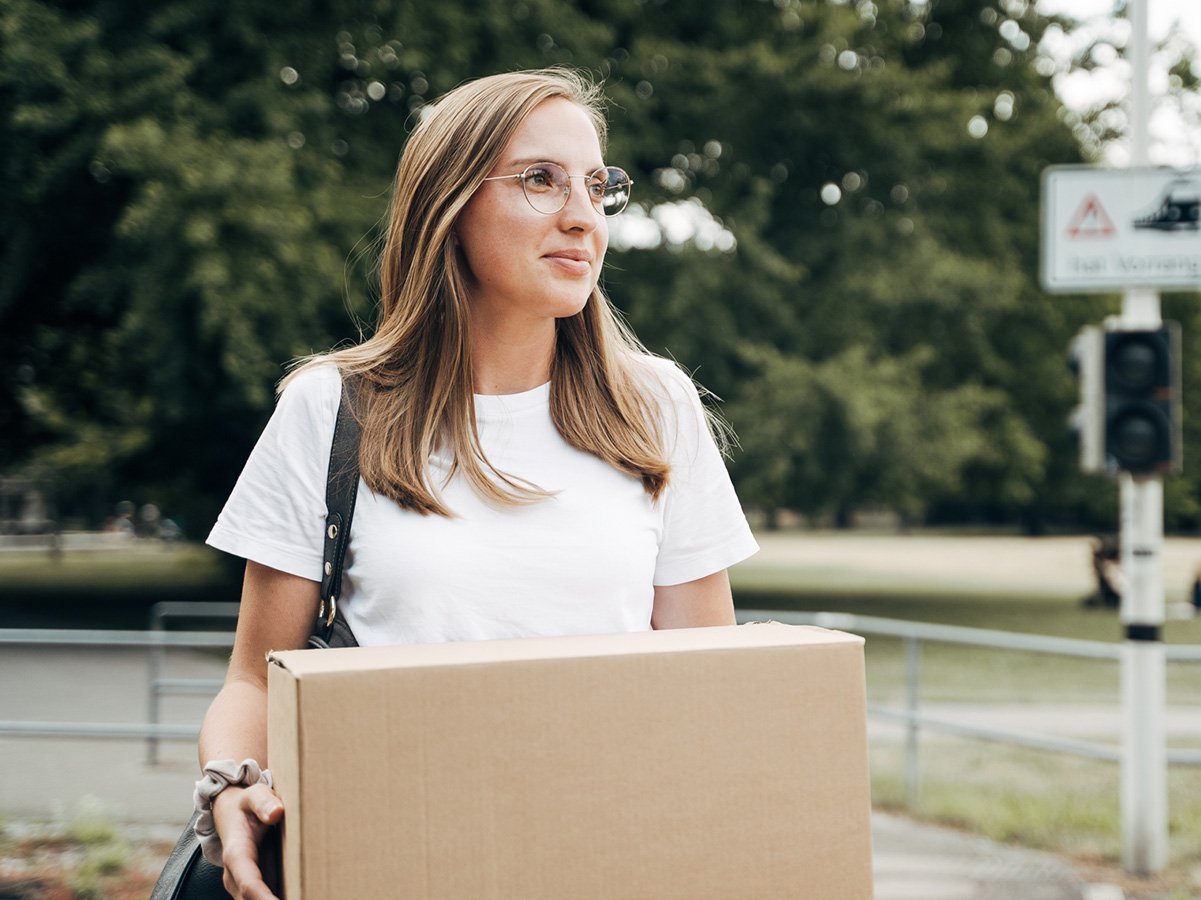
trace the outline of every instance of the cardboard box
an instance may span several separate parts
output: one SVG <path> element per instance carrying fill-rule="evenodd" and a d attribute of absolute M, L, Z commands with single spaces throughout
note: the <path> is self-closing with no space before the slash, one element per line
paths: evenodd
<path fill-rule="evenodd" d="M 761 624 L 602 636 L 272 653 L 269 659 L 269 762 L 285 805 L 284 868 L 288 900 L 335 898 L 654 898 L 811 898 L 817 900 L 871 899 L 870 809 L 862 638 L 816 628 Z"/>

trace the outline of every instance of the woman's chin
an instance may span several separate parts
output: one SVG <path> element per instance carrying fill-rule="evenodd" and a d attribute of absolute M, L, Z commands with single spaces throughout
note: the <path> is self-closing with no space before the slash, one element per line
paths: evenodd
<path fill-rule="evenodd" d="M 587 294 L 582 297 L 566 298 L 556 304 L 556 308 L 553 313 L 554 318 L 569 318 L 578 314 L 584 310 L 586 306 L 591 293 Z"/>

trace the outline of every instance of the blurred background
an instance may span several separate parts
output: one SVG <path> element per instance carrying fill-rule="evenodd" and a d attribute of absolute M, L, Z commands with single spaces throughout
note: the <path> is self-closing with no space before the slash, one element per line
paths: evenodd
<path fill-rule="evenodd" d="M 604 287 L 650 349 L 678 360 L 715 394 L 741 442 L 729 465 L 765 552 L 732 574 L 741 608 L 831 610 L 1113 641 L 1121 636 L 1100 584 L 1102 540 L 1118 529 L 1116 483 L 1080 472 L 1069 419 L 1078 388 L 1065 362 L 1071 336 L 1119 310 L 1118 295 L 1049 296 L 1038 285 L 1040 175 L 1048 165 L 1127 162 L 1128 13 L 1122 0 L 416 0 L 410 2 L 214 0 L 5 0 L 0 15 L 0 541 L 0 608 L 6 626 L 142 627 L 157 600 L 237 600 L 241 564 L 200 547 L 273 406 L 275 386 L 291 359 L 360 338 L 374 323 L 374 259 L 394 165 L 423 106 L 468 78 L 519 68 L 570 64 L 605 80 L 611 125 L 608 160 L 629 170 L 636 184 L 632 207 L 614 224 Z M 1119 851 L 1114 767 L 1011 748 L 984 758 L 978 745 L 948 739 L 934 746 L 920 804 L 906 791 L 896 733 L 872 746 L 876 800 L 1009 840 L 1112 863 Z M 923 699 L 953 704 L 1051 702 L 1047 715 L 1116 698 L 1116 669 L 1099 676 L 1086 660 L 1019 666 L 958 645 L 928 656 Z M 1201 163 L 1201 4 L 1152 0 L 1152 161 L 1182 167 Z M 1164 316 L 1183 325 L 1184 473 L 1165 485 L 1167 595 L 1184 617 L 1201 550 L 1201 305 L 1196 292 L 1164 295 Z M 1175 884 L 1199 884 L 1201 770 L 1173 769 Z M 897 700 L 905 689 L 901 640 L 869 640 L 869 694 Z M 1171 673 L 1170 700 L 1196 713 L 1196 667 Z M 187 744 L 159 757 L 156 771 L 193 776 Z M 38 719 L 58 694 L 49 688 L 6 716 Z M 1168 625 L 1168 641 L 1201 643 L 1201 619 Z M 11 794 L 0 812 L 30 816 L 35 804 Z M 96 709 L 143 719 L 142 694 L 131 713 L 102 700 Z M 1113 722 L 1088 720 L 1077 730 L 1113 734 Z M 75 797 L 61 795 L 53 808 L 68 817 Z M 40 744 L 5 739 L 26 757 Z M 196 664 L 219 674 L 219 652 Z"/>
<path fill-rule="evenodd" d="M 410 2 L 237 3 L 8 0 L 1 15 L 0 122 L 4 141 L 0 231 L 0 474 L 36 486 L 44 510 L 13 509 L 23 486 L 7 482 L 5 520 L 50 518 L 63 529 L 104 527 L 122 500 L 155 506 L 190 539 L 203 538 L 273 405 L 273 387 L 290 359 L 352 340 L 373 323 L 372 264 L 391 174 L 420 107 L 465 79 L 501 70 L 565 63 L 605 78 L 613 126 L 609 157 L 633 173 L 637 204 L 616 227 L 605 286 L 650 348 L 675 358 L 718 395 L 743 444 L 731 464 L 742 500 L 771 528 L 789 510 L 813 522 L 850 527 L 865 513 L 890 515 L 897 525 L 1007 525 L 1034 534 L 1060 528 L 1114 529 L 1117 504 L 1112 484 L 1078 474 L 1067 417 L 1075 399 L 1065 348 L 1078 327 L 1117 310 L 1117 297 L 1051 297 L 1038 289 L 1038 178 L 1047 165 L 1104 159 L 1124 133 L 1121 57 L 1128 30 L 1112 2 L 1080 21 L 1021 0 L 653 2 Z M 1177 163 L 1196 163 L 1198 96 L 1194 43 L 1167 22 L 1156 57 L 1156 101 L 1168 114 L 1155 152 Z M 1185 405 L 1201 408 L 1201 310 L 1194 295 L 1169 296 L 1164 315 L 1184 323 Z M 1201 526 L 1201 466 L 1168 485 L 1168 529 L 1191 532 Z M 1187 415 L 1186 447 L 1197 447 L 1201 416 Z"/>

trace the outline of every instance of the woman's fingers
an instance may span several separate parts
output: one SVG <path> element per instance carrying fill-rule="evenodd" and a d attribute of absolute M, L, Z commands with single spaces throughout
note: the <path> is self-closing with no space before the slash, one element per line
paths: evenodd
<path fill-rule="evenodd" d="M 256 827 L 252 829 L 249 817 L 247 817 L 247 827 L 230 836 L 229 841 L 223 845 L 223 861 L 225 868 L 224 882 L 227 890 L 238 900 L 279 900 L 268 888 L 259 867 L 258 841 L 263 836 Z"/>
<path fill-rule="evenodd" d="M 275 825 L 283 818 L 283 805 L 276 794 L 264 784 L 256 784 L 246 789 L 242 803 L 244 809 L 248 807 L 262 824 Z"/>
<path fill-rule="evenodd" d="M 283 806 L 278 797 L 264 783 L 246 788 L 230 799 L 235 801 L 234 807 L 222 810 L 220 834 L 222 838 L 225 888 L 238 900 L 279 900 L 266 884 L 260 868 L 260 845 L 266 837 L 269 828 L 283 819 Z"/>

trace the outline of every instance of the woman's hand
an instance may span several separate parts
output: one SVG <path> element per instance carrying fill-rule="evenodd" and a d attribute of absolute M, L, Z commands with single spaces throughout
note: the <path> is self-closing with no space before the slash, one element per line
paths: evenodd
<path fill-rule="evenodd" d="M 284 807 L 278 796 L 265 784 L 257 784 L 246 788 L 228 787 L 213 799 L 214 824 L 221 839 L 225 889 L 237 900 L 279 900 L 273 891 L 277 861 L 268 839 L 271 828 L 283 821 Z"/>

